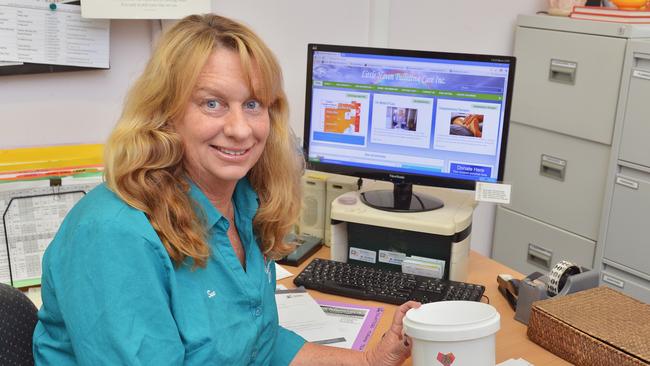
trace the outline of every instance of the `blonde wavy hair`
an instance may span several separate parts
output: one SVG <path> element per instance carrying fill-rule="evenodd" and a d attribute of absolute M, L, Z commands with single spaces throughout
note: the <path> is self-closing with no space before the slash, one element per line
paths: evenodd
<path fill-rule="evenodd" d="M 296 150 L 294 138 L 288 123 L 288 104 L 282 85 L 281 69 L 273 54 L 257 35 L 244 25 L 220 16 L 208 14 L 187 16 L 163 35 L 143 73 L 135 83 L 127 96 L 122 114 L 107 143 L 105 153 L 105 176 L 108 187 L 128 204 L 144 212 L 158 235 L 174 263 L 179 266 L 189 256 L 196 266 L 204 267 L 210 254 L 204 219 L 194 211 L 196 204 L 189 196 L 184 164 L 184 150 L 180 137 L 173 131 L 173 122 L 182 117 L 197 81 L 198 76 L 208 58 L 215 49 L 228 49 L 238 53 L 250 89 L 256 98 L 268 106 L 271 124 L 270 131 L 263 154 L 247 175 L 259 197 L 260 205 L 253 222 L 261 251 L 271 258 L 279 258 L 289 250 L 283 238 L 297 219 L 300 209 L 300 176 L 303 162 L 302 157 Z M 250 78 L 254 69 L 260 82 L 254 89 Z"/>

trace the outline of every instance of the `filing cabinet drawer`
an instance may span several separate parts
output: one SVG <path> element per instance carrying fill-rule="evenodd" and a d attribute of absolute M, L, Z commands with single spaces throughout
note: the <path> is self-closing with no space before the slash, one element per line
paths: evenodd
<path fill-rule="evenodd" d="M 607 231 L 605 239 L 604 258 L 611 261 L 623 264 L 628 267 L 646 274 L 650 277 L 650 239 L 647 232 L 650 214 L 650 174 L 624 167 L 620 167 L 620 172 L 616 175 Z"/>
<path fill-rule="evenodd" d="M 634 66 L 631 73 L 624 119 L 622 137 L 619 158 L 626 161 L 645 166 L 650 167 L 650 149 L 649 145 L 650 133 L 650 99 L 650 44 L 648 48 L 648 53 L 635 53 L 633 61 Z"/>
<path fill-rule="evenodd" d="M 632 275 L 613 267 L 606 265 L 604 265 L 601 272 L 600 283 L 619 291 L 646 303 L 650 304 L 650 282 Z"/>
<path fill-rule="evenodd" d="M 592 267 L 595 248 L 595 242 L 507 209 L 498 205 L 496 217 L 492 257 L 496 260 L 525 274 L 537 271 L 547 273 L 553 265 L 561 260 L 568 260 L 585 267 Z"/>
<path fill-rule="evenodd" d="M 511 209 L 593 240 L 597 240 L 610 151 L 610 146 L 539 129 L 513 122 L 510 126 L 504 182 L 512 184 L 511 203 L 507 207 Z"/>
<path fill-rule="evenodd" d="M 606 144 L 611 144 L 626 41 L 623 39 L 560 31 L 543 30 L 518 26 L 516 30 L 514 55 L 518 58 L 514 90 L 511 120 L 522 123 Z"/>

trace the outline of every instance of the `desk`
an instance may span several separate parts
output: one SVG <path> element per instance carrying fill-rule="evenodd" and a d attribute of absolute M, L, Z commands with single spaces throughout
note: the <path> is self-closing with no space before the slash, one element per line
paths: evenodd
<path fill-rule="evenodd" d="M 526 335 L 527 326 L 513 319 L 515 313 L 509 306 L 507 302 L 499 292 L 496 280 L 497 275 L 501 273 L 509 273 L 516 277 L 525 277 L 519 273 L 491 259 L 472 251 L 470 255 L 469 266 L 469 272 L 467 282 L 481 284 L 486 287 L 485 295 L 489 297 L 491 303 L 501 315 L 501 328 L 496 336 L 496 359 L 497 363 L 513 358 L 521 357 L 537 366 L 549 366 L 572 365 L 547 351 L 529 340 Z M 369 347 L 375 346 L 379 341 L 382 335 L 390 326 L 394 311 L 397 306 L 383 303 L 353 299 L 309 290 L 313 297 L 317 299 L 323 299 L 342 302 L 384 307 L 385 311 L 369 343 Z M 323 247 L 311 258 L 298 267 L 286 267 L 290 272 L 297 274 L 314 258 L 329 258 L 329 248 Z M 289 288 L 295 287 L 292 281 L 294 277 L 290 277 L 277 282 Z M 404 365 L 412 365 L 409 358 Z"/>

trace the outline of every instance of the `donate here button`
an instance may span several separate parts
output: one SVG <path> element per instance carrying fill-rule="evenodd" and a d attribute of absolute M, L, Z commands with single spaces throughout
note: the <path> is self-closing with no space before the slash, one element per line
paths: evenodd
<path fill-rule="evenodd" d="M 491 173 L 492 167 L 463 164 L 455 163 L 450 163 L 450 173 L 454 174 L 463 175 L 467 175 L 481 177 L 491 177 Z"/>

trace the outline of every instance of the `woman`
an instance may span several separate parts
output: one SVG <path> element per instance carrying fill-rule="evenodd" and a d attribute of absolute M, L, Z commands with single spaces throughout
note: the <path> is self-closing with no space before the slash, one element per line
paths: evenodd
<path fill-rule="evenodd" d="M 214 15 L 185 17 L 161 39 L 145 70 L 128 95 L 122 115 L 106 146 L 106 183 L 93 190 L 69 213 L 43 258 L 42 307 L 34 337 L 34 349 L 36 364 L 61 365 L 77 364 L 92 365 L 238 365 L 399 364 L 410 354 L 409 344 L 401 336 L 401 320 L 408 309 L 419 304 L 411 302 L 401 306 L 379 346 L 364 353 L 305 343 L 301 337 L 279 326 L 274 295 L 275 273 L 272 260 L 287 252 L 282 239 L 296 219 L 300 205 L 299 177 L 302 163 L 293 146 L 280 70 L 274 56 L 255 34 L 236 22 Z"/>

